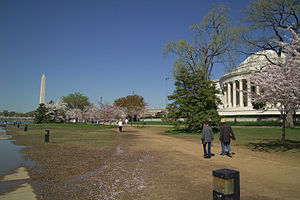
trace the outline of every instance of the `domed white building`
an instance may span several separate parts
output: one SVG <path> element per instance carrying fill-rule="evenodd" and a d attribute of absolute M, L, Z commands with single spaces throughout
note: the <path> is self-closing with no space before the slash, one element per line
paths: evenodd
<path fill-rule="evenodd" d="M 219 115 L 233 118 L 243 118 L 244 121 L 271 120 L 278 120 L 280 113 L 278 110 L 274 109 L 275 110 L 262 111 L 253 109 L 250 95 L 247 95 L 251 92 L 259 92 L 258 88 L 256 88 L 250 85 L 250 78 L 251 72 L 256 71 L 263 67 L 268 63 L 268 59 L 272 60 L 278 56 L 273 50 L 268 50 L 266 51 L 260 51 L 255 54 L 250 56 L 245 60 L 233 71 L 224 75 L 217 81 L 217 85 L 222 92 L 223 93 L 219 96 L 222 101 L 223 105 L 219 105 Z"/>

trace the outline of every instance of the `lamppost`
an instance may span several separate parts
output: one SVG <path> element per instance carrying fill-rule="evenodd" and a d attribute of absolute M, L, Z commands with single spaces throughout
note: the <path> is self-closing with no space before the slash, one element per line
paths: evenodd
<path fill-rule="evenodd" d="M 167 86 L 167 82 L 169 79 L 169 77 L 167 77 L 165 78 L 166 82 L 166 109 L 167 109 L 168 95 Z"/>

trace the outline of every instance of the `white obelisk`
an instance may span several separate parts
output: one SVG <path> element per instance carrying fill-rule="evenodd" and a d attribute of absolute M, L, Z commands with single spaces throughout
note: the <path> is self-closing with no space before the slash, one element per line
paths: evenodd
<path fill-rule="evenodd" d="M 40 98 L 40 105 L 41 103 L 45 104 L 45 76 L 44 73 L 41 79 L 41 83 Z"/>

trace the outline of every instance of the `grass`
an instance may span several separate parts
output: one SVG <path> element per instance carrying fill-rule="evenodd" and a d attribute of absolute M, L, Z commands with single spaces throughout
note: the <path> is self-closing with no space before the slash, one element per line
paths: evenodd
<path fill-rule="evenodd" d="M 236 141 L 232 142 L 236 145 L 241 145 L 246 146 L 252 149 L 269 152 L 270 151 L 292 152 L 296 153 L 296 152 L 300 153 L 300 128 L 286 129 L 286 140 L 284 141 L 281 140 L 282 128 L 278 127 L 250 127 L 246 128 L 238 127 L 232 127 L 233 131 L 236 137 Z M 175 129 L 170 129 L 165 132 L 171 135 L 189 135 L 200 136 L 201 133 L 189 133 L 183 129 L 173 130 Z M 215 140 L 218 140 L 219 135 L 219 131 L 215 128 L 214 134 Z"/>
<path fill-rule="evenodd" d="M 170 123 L 169 122 L 157 121 L 145 121 L 145 125 L 170 125 Z M 136 124 L 143 125 L 143 122 L 142 121 L 138 123 L 136 122 L 132 122 L 133 125 L 138 125 Z M 128 122 L 128 125 L 131 125 L 131 122 Z"/>
<path fill-rule="evenodd" d="M 256 150 L 269 152 L 270 151 L 279 151 L 284 152 L 288 151 L 293 152 L 300 152 L 300 128 L 286 129 L 286 140 L 281 140 L 282 128 L 232 128 L 235 134 L 237 139 L 235 143 L 239 145 L 244 145 Z"/>
<path fill-rule="evenodd" d="M 33 144 L 44 144 L 44 137 L 46 128 L 50 130 L 50 144 L 69 145 L 74 145 L 79 146 L 82 148 L 99 148 L 110 142 L 114 141 L 118 134 L 111 128 L 115 128 L 118 126 L 89 124 L 80 124 L 67 123 L 65 124 L 28 124 L 28 131 L 24 133 L 24 124 L 21 125 L 19 129 L 15 127 L 10 127 L 10 130 L 18 135 L 23 136 L 23 139 L 28 145 Z M 235 145 L 240 145 L 247 146 L 250 148 L 262 151 L 277 151 L 300 152 L 300 128 L 286 129 L 286 141 L 281 141 L 281 133 L 282 129 L 279 127 L 249 127 L 245 128 L 241 127 L 232 127 L 237 139 L 234 142 Z M 191 134 L 183 129 L 176 130 L 168 128 L 165 133 L 172 135 L 192 135 L 196 137 L 200 137 L 200 133 L 195 133 Z M 215 140 L 218 140 L 219 134 L 218 129 L 215 129 Z M 140 124 L 138 128 L 142 128 L 144 127 Z"/>
<path fill-rule="evenodd" d="M 63 123 L 61 124 L 28 124 L 28 130 L 26 133 L 24 130 L 25 125 L 20 126 L 20 128 L 14 127 L 9 128 L 10 133 L 16 137 L 20 136 L 17 140 L 25 143 L 23 144 L 30 145 L 55 144 L 62 145 L 71 146 L 75 145 L 81 148 L 90 149 L 94 149 L 103 147 L 106 144 L 113 141 L 117 138 L 117 134 L 113 130 L 112 128 L 116 128 L 116 126 L 105 125 L 83 124 L 80 123 L 76 124 Z M 45 144 L 44 140 L 45 130 L 50 130 L 50 142 Z"/>
<path fill-rule="evenodd" d="M 227 122 L 227 124 L 234 126 L 265 126 L 280 127 L 282 126 L 282 122 L 278 121 L 255 121 L 251 122 L 235 122 L 237 123 L 231 122 Z M 172 123 L 171 122 L 155 121 L 146 121 L 145 123 L 146 127 L 148 125 L 172 125 Z M 136 122 L 132 122 L 132 125 L 137 126 L 137 124 L 142 125 L 143 123 L 142 121 L 138 123 Z M 300 126 L 300 122 L 296 122 L 295 126 Z M 130 125 L 131 125 L 131 122 L 127 123 Z M 184 122 L 180 122 L 182 123 L 183 126 L 184 124 Z"/>
<path fill-rule="evenodd" d="M 234 126 L 278 126 L 278 127 L 282 126 L 282 122 L 278 121 L 255 121 L 251 122 L 235 122 L 237 123 L 231 122 L 227 122 L 227 124 Z M 300 124 L 300 122 L 296 122 L 295 125 L 295 126 L 299 126 Z"/>

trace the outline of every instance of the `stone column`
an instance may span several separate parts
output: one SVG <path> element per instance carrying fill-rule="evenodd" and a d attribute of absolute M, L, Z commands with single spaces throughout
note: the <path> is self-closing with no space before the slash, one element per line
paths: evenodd
<path fill-rule="evenodd" d="M 259 94 L 259 86 L 256 86 L 256 94 Z"/>
<path fill-rule="evenodd" d="M 243 100 L 243 83 L 242 79 L 240 80 L 239 81 L 239 99 L 240 105 L 238 106 L 243 107 L 244 107 Z"/>
<path fill-rule="evenodd" d="M 232 104 L 233 102 L 233 107 L 236 107 L 236 83 L 234 79 L 233 84 L 233 101 Z"/>
<path fill-rule="evenodd" d="M 227 84 L 227 89 L 228 93 L 227 91 L 228 95 L 228 107 L 232 107 L 231 96 L 231 86 L 229 81 Z"/>
<path fill-rule="evenodd" d="M 251 101 L 251 88 L 250 79 L 247 79 L 247 106 L 250 107 L 252 106 Z"/>
<path fill-rule="evenodd" d="M 223 101 L 224 105 L 224 108 L 228 107 L 227 106 L 227 93 L 226 89 L 227 91 L 226 84 L 224 84 L 224 103 Z"/>

